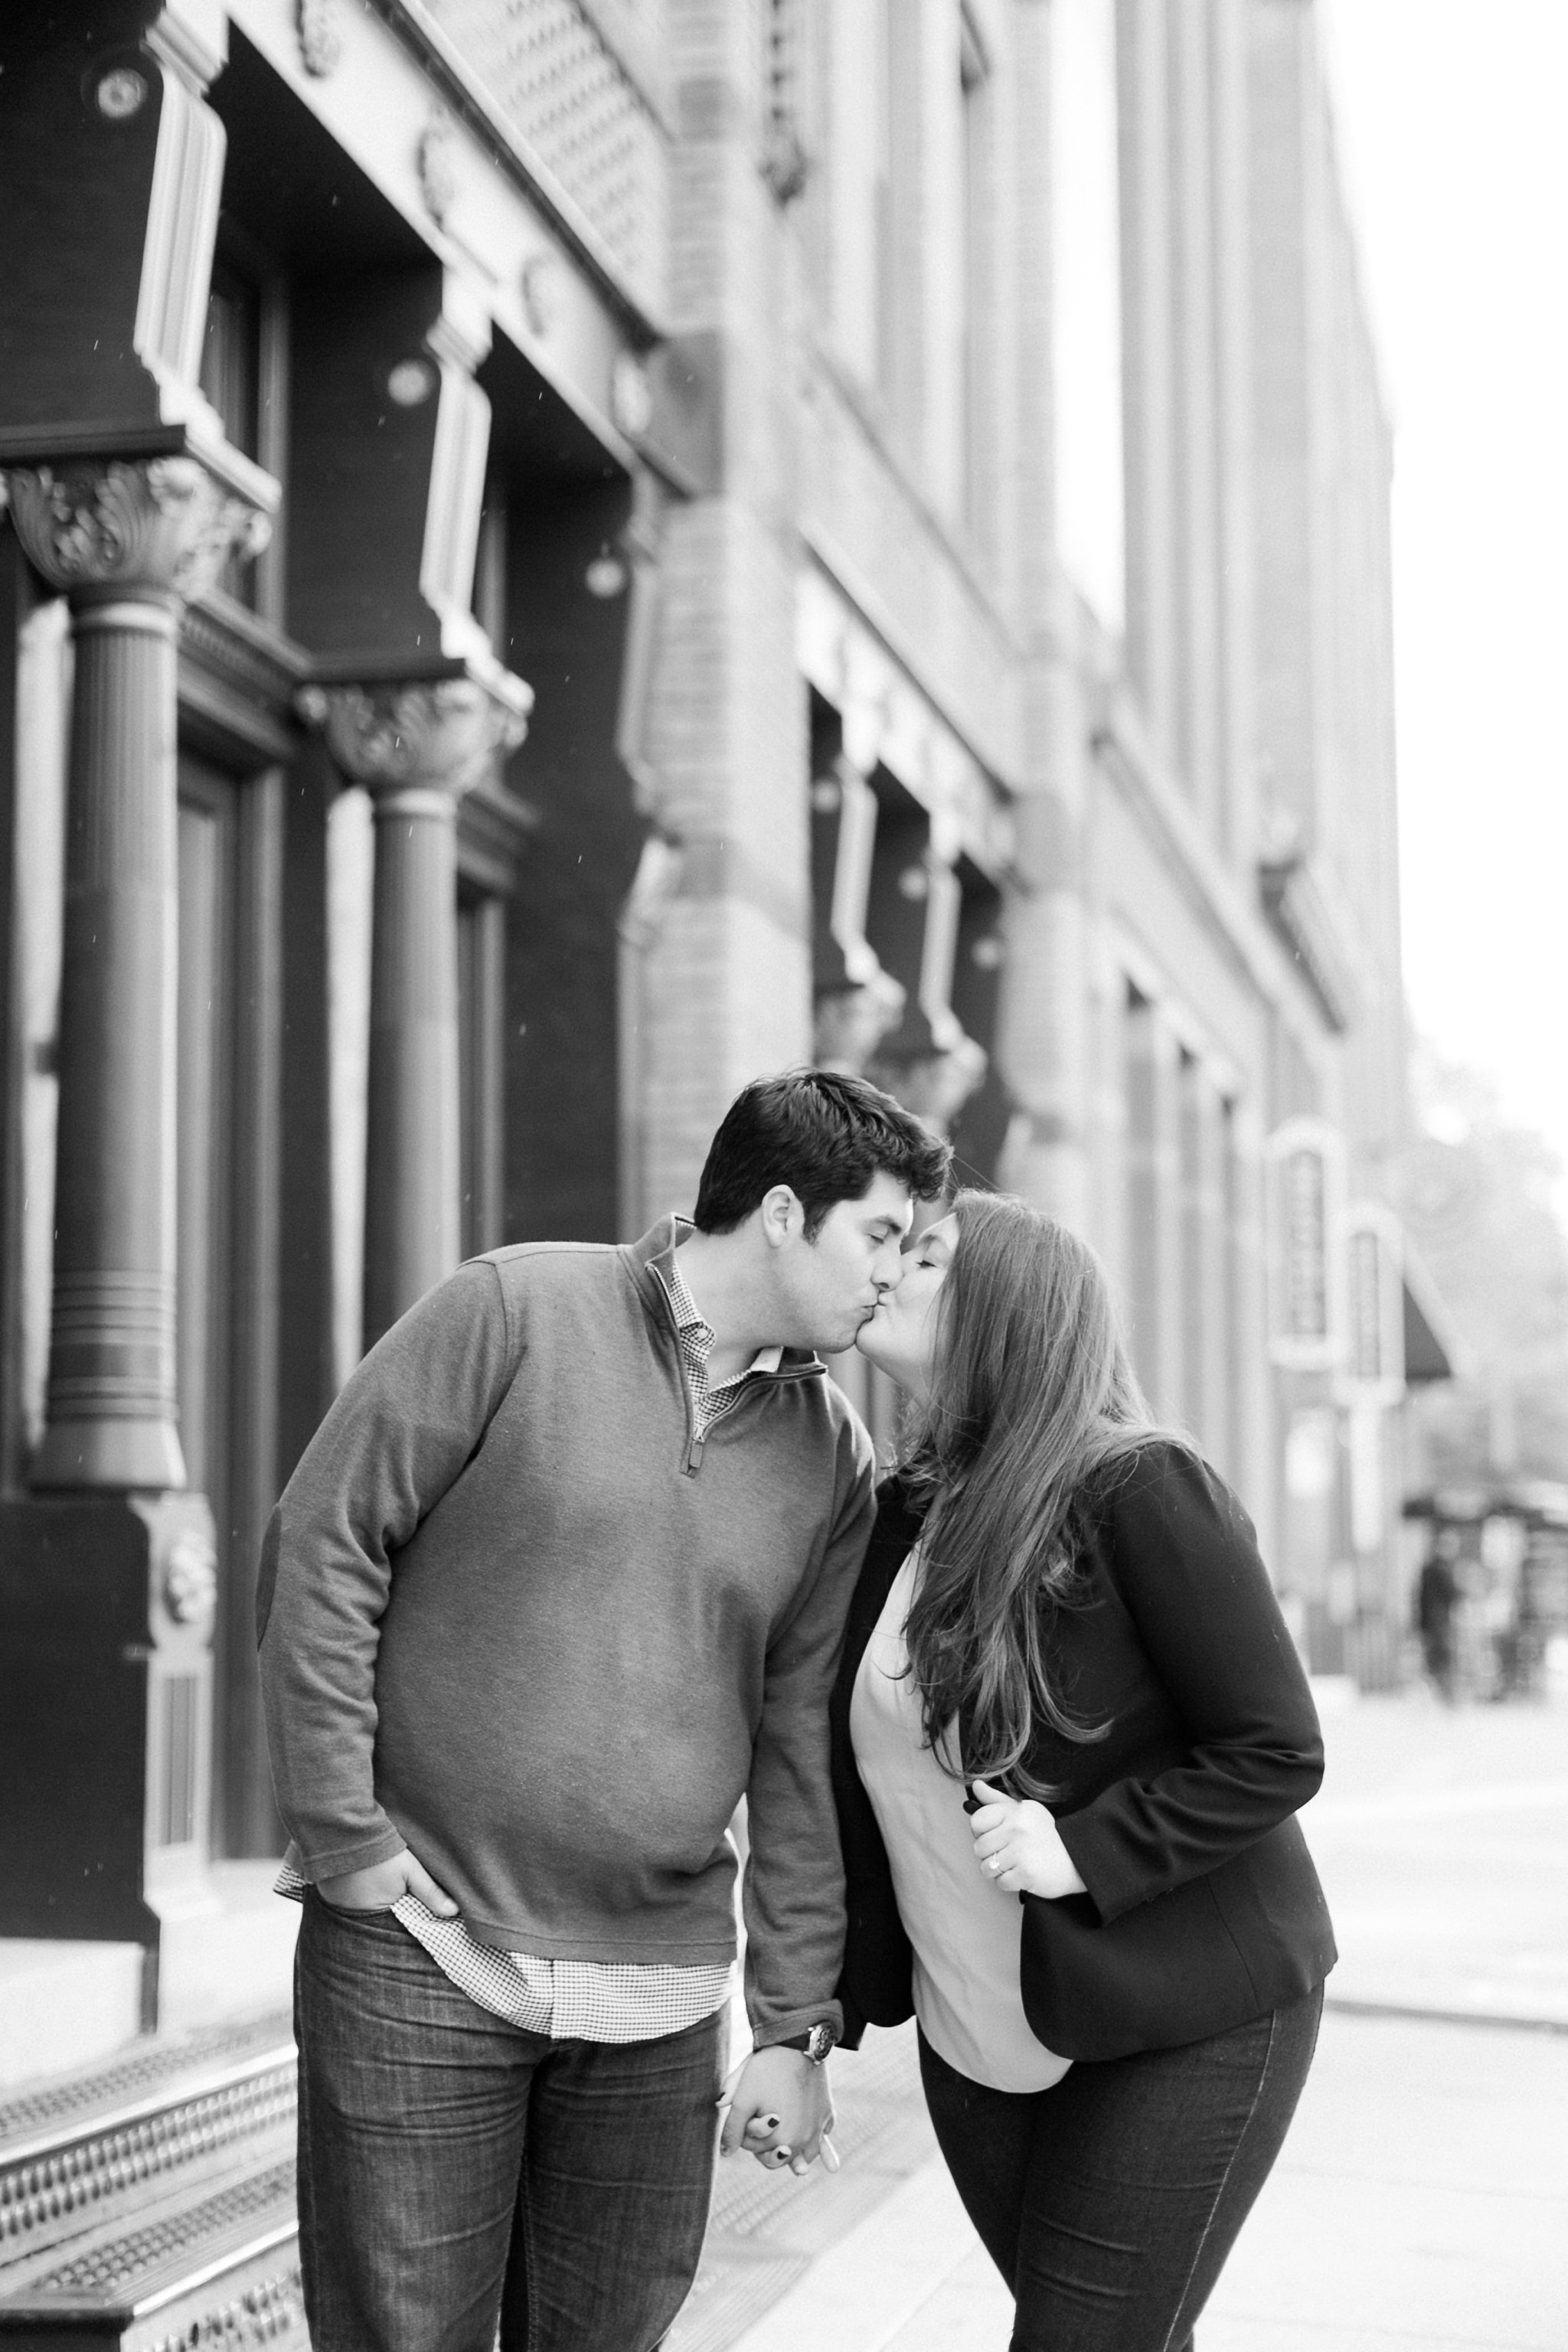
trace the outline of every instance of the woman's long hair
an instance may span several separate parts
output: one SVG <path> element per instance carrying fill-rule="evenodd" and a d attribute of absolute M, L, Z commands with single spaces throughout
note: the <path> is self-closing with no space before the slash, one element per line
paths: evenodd
<path fill-rule="evenodd" d="M 905 1633 L 927 1740 L 951 1770 L 944 1735 L 956 1717 L 963 1722 L 964 1770 L 971 1778 L 1006 1778 L 1015 1792 L 1047 1799 L 1057 1788 L 1030 1775 L 1025 1758 L 1042 1727 L 1078 1742 L 1103 1738 L 1110 1725 L 1083 1723 L 1052 1679 L 1049 1637 L 1058 1616 L 1079 1598 L 1078 1510 L 1086 1487 L 1159 1433 L 1126 1355 L 1107 1278 L 1093 1252 L 1060 1223 L 1014 1197 L 963 1191 L 953 1202 L 959 1239 L 939 1297 L 936 1344 L 929 1396 L 906 1425 L 900 1464 L 915 1494 L 928 1494 L 920 1581 Z"/>

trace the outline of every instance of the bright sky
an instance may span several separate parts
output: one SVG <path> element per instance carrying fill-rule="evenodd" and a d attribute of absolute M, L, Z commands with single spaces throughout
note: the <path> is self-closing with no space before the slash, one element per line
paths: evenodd
<path fill-rule="evenodd" d="M 1442 1051 L 1494 1073 L 1510 1113 L 1544 1129 L 1568 1159 L 1568 0 L 1322 0 L 1344 164 L 1397 436 L 1394 509 L 1397 694 L 1406 980 L 1416 1025 Z"/>

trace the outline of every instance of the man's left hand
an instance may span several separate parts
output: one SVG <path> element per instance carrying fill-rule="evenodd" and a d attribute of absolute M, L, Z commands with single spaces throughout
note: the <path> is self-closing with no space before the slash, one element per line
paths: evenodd
<path fill-rule="evenodd" d="M 826 2062 L 813 2064 L 800 2051 L 776 2046 L 755 2051 L 727 2080 L 721 2106 L 727 2106 L 721 2142 L 722 2155 L 743 2148 L 767 2168 L 804 2175 L 816 2158 L 834 2120 Z"/>
<path fill-rule="evenodd" d="M 969 1818 L 977 1862 L 985 1879 L 1010 1893 L 1028 1893 L 1052 1899 L 1088 1891 L 1048 1810 L 1035 1800 L 1017 1801 L 980 1780 L 971 1783 L 981 1805 Z"/>

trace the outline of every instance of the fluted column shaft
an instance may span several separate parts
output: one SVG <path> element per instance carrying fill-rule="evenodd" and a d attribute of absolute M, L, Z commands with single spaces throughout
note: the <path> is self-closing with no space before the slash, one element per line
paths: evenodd
<path fill-rule="evenodd" d="M 46 1437 L 34 1474 L 35 1485 L 163 1489 L 185 1484 L 175 1406 L 175 1055 L 177 924 L 175 741 L 177 603 L 173 596 L 152 593 L 79 604 L 74 614 L 76 665 L 71 737 L 60 1020 L 54 1300 Z"/>
<path fill-rule="evenodd" d="M 54 1297 L 46 1432 L 31 1483 L 45 1488 L 165 1489 L 184 1485 L 175 1394 L 177 840 L 177 628 L 183 599 L 209 583 L 236 545 L 257 545 L 265 531 L 258 509 L 194 457 L 100 459 L 13 471 L 8 488 L 18 536 L 36 567 L 71 600 L 75 646 L 61 1003 Z"/>
<path fill-rule="evenodd" d="M 458 803 L 524 735 L 531 695 L 521 682 L 491 664 L 483 671 L 395 684 L 311 687 L 300 697 L 303 713 L 321 728 L 342 774 L 369 789 L 376 810 L 368 1090 L 363 1334 L 367 1348 L 458 1261 L 460 1250 L 458 1044 L 456 837 Z"/>
<path fill-rule="evenodd" d="M 375 794 L 375 840 L 368 1089 L 364 1331 L 368 1345 L 458 1262 L 460 1249 L 458 956 L 456 920 L 456 795 L 436 787 L 407 787 Z"/>

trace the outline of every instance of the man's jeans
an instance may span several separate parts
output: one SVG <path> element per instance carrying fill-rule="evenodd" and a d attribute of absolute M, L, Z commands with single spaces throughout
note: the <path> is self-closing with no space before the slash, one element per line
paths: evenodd
<path fill-rule="evenodd" d="M 296 2029 L 300 2049 L 300 2216 L 306 2308 L 313 2352 L 493 2352 L 499 2313 L 506 2352 L 654 2352 L 686 2296 L 701 2251 L 715 2148 L 725 2012 L 661 2040 L 620 2045 L 554 2041 L 507 2024 L 463 1995 L 390 1913 L 337 1910 L 312 1892 L 306 1897 L 296 1964 Z"/>

